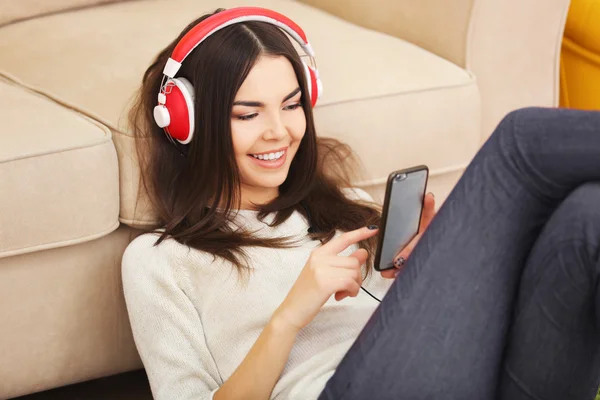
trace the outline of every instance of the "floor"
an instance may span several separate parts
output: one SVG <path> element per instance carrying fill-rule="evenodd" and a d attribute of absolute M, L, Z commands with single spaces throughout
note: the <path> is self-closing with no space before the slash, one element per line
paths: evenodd
<path fill-rule="evenodd" d="M 151 394 L 148 384 L 147 378 L 143 370 L 128 373 L 69 386 L 35 394 L 15 398 L 12 400 L 152 400 Z"/>

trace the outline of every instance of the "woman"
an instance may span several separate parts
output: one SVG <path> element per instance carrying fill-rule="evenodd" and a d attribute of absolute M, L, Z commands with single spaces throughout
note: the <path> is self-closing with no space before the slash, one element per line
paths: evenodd
<path fill-rule="evenodd" d="M 592 399 L 599 377 L 595 307 L 600 247 L 600 185 L 592 182 L 600 179 L 600 115 L 593 113 L 526 109 L 509 115 L 478 154 L 403 268 L 412 245 L 397 256 L 399 273 L 394 281 L 370 271 L 379 214 L 364 191 L 347 189 L 348 149 L 336 142 L 316 138 L 311 109 L 320 91 L 317 72 L 307 69 L 279 25 L 311 53 L 301 29 L 284 17 L 267 10 L 244 8 L 218 12 L 193 22 L 160 54 L 146 72 L 132 118 L 138 134 L 138 147 L 145 186 L 159 221 L 152 231 L 131 242 L 123 258 L 123 285 L 133 333 L 156 399 L 490 399 Z M 428 196 L 426 226 L 433 213 L 433 198 Z"/>

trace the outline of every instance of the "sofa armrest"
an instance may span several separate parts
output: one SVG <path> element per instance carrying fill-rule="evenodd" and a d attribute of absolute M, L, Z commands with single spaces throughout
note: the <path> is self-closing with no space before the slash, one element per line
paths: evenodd
<path fill-rule="evenodd" d="M 482 99 L 482 139 L 486 138 L 504 115 L 514 109 L 526 106 L 557 106 L 559 96 L 559 85 L 558 78 L 561 41 L 570 0 L 418 0 L 368 0 L 300 0 L 304 3 L 317 7 L 351 22 L 404 39 L 471 71 L 476 75 Z"/>

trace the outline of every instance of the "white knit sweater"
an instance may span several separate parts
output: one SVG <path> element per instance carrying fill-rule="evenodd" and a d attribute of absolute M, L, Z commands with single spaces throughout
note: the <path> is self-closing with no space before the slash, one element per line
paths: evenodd
<path fill-rule="evenodd" d="M 272 315 L 291 289 L 311 253 L 320 243 L 309 239 L 306 234 L 308 225 L 304 217 L 296 211 L 285 223 L 273 228 L 257 220 L 255 211 L 239 211 L 235 221 L 236 225 L 257 231 L 258 235 L 272 237 L 292 236 L 304 239 L 297 247 L 286 249 L 246 248 L 252 270 L 246 285 L 238 278 L 232 265 L 209 254 L 186 247 L 171 239 L 153 247 L 158 235 L 147 234 L 136 238 L 128 247 L 123 257 L 122 272 L 125 298 L 136 345 L 148 375 L 155 400 L 207 400 L 232 374 L 248 353 Z M 336 301 L 332 296 L 312 322 L 299 332 L 282 374 L 271 395 L 271 399 L 315 400 L 339 363 L 377 306 L 377 302 L 361 290 L 357 297 Z M 362 285 L 381 300 L 392 283 L 375 272 Z M 348 255 L 357 249 L 351 247 L 341 254 Z M 360 197 L 369 196 L 361 191 L 357 191 Z M 271 222 L 272 215 L 265 220 Z"/>

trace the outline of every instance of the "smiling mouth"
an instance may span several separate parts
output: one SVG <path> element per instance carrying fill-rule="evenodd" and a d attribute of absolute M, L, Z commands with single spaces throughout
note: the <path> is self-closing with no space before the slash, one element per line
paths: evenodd
<path fill-rule="evenodd" d="M 260 153 L 254 154 L 248 154 L 251 156 L 255 158 L 256 159 L 267 161 L 275 161 L 279 159 L 284 156 L 287 150 L 287 146 L 286 148 L 271 152 Z"/>

